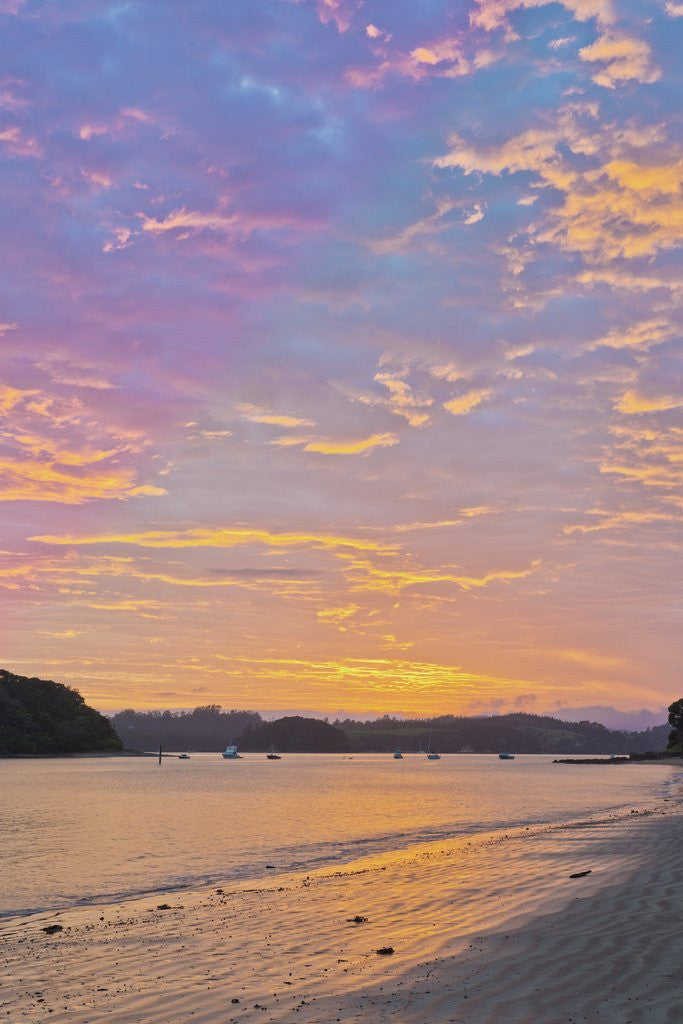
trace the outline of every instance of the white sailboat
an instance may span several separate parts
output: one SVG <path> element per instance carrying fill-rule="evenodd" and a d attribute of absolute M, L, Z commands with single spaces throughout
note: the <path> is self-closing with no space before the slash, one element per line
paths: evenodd
<path fill-rule="evenodd" d="M 441 754 L 431 750 L 432 731 L 430 732 L 429 741 L 427 751 L 427 760 L 433 761 L 441 759 Z"/>
<path fill-rule="evenodd" d="M 241 759 L 241 756 L 238 752 L 237 745 L 228 745 L 222 755 L 224 759 L 231 760 L 237 759 Z"/>

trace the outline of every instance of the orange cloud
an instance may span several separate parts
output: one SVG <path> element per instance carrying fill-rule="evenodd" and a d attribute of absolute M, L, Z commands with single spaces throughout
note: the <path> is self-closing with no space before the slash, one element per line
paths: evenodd
<path fill-rule="evenodd" d="M 602 347 L 617 349 L 633 348 L 642 350 L 646 350 L 671 338 L 676 333 L 675 328 L 669 321 L 662 319 L 641 321 L 623 329 L 615 328 L 606 335 L 590 343 L 586 347 L 589 352 Z"/>
<path fill-rule="evenodd" d="M 637 414 L 664 411 L 683 407 L 683 398 L 675 395 L 645 396 L 635 390 L 631 389 L 623 393 L 616 407 L 621 412 L 627 414 Z"/>
<path fill-rule="evenodd" d="M 649 147 L 661 138 L 661 125 L 646 129 L 602 127 L 601 132 L 592 127 L 600 112 L 596 104 L 572 104 L 559 110 L 554 126 L 533 128 L 492 147 L 472 145 L 457 136 L 451 136 L 449 151 L 433 161 L 437 168 L 459 167 L 467 176 L 477 172 L 497 175 L 530 172 L 538 176 L 537 184 L 553 187 L 563 193 L 563 205 L 549 208 L 542 220 L 528 225 L 532 243 L 545 242 L 582 255 L 593 265 L 624 258 L 648 257 L 678 245 L 683 228 L 683 208 L 678 195 L 683 182 L 683 162 L 680 158 L 656 161 L 632 153 Z M 507 246 L 506 254 L 517 263 L 510 269 L 519 276 L 533 257 L 533 250 Z M 632 281 L 636 288 L 672 286 L 670 281 L 654 280 L 651 273 L 645 279 Z M 609 281 L 604 272 L 577 276 L 577 280 Z M 618 285 L 629 288 L 629 281 L 622 271 Z M 584 166 L 591 157 L 594 166 Z"/>
<path fill-rule="evenodd" d="M 58 468 L 59 465 L 87 465 L 80 453 L 55 452 L 50 462 L 36 459 L 20 459 L 0 458 L 0 501 L 34 501 L 76 505 L 97 499 L 124 499 L 137 496 L 155 496 L 167 494 L 165 489 L 155 486 L 137 484 L 135 470 L 111 466 L 105 470 L 87 470 L 77 475 Z"/>
<path fill-rule="evenodd" d="M 397 593 L 406 588 L 416 585 L 443 583 L 453 583 L 463 590 L 483 588 L 494 582 L 509 582 L 527 578 L 538 570 L 542 563 L 537 559 L 528 568 L 521 570 L 492 570 L 480 576 L 470 576 L 445 572 L 441 570 L 418 570 L 386 569 L 375 566 L 364 560 L 354 560 L 348 567 L 355 589 L 384 591 L 388 593 Z"/>
<path fill-rule="evenodd" d="M 271 443 L 279 447 L 288 447 L 301 446 L 306 451 L 321 454 L 336 455 L 362 454 L 378 447 L 390 447 L 399 443 L 398 437 L 391 433 L 386 432 L 363 438 L 350 440 L 340 439 L 319 439 L 308 437 L 287 437 L 277 438 Z"/>
<path fill-rule="evenodd" d="M 610 513 L 599 510 L 593 510 L 590 515 L 600 517 L 597 521 L 586 524 L 573 524 L 564 527 L 563 532 L 567 535 L 578 533 L 585 534 L 615 530 L 622 530 L 658 522 L 673 522 L 677 517 L 669 513 L 656 511 L 631 511 Z"/>
<path fill-rule="evenodd" d="M 592 44 L 579 50 L 579 55 L 582 60 L 590 62 L 600 62 L 606 65 L 593 76 L 593 81 L 602 86 L 613 89 L 623 81 L 635 80 L 643 84 L 650 84 L 661 78 L 661 72 L 652 64 L 650 48 L 645 41 L 623 35 L 603 35 Z"/>
<path fill-rule="evenodd" d="M 667 164 L 642 165 L 632 160 L 613 160 L 605 165 L 603 169 L 608 178 L 616 182 L 623 188 L 652 197 L 664 194 L 680 195 L 683 180 L 683 159 Z"/>
<path fill-rule="evenodd" d="M 234 528 L 208 529 L 196 528 L 183 531 L 150 531 L 129 534 L 75 535 L 41 535 L 28 538 L 41 543 L 68 546 L 77 546 L 101 544 L 130 544 L 135 546 L 153 548 L 229 548 L 244 545 L 255 544 L 273 547 L 291 547 L 308 546 L 324 550 L 344 549 L 385 553 L 396 551 L 396 546 L 364 539 L 324 534 L 288 532 L 275 533 L 260 529 Z"/>
<path fill-rule="evenodd" d="M 343 624 L 360 610 L 360 606 L 352 603 L 346 606 L 340 607 L 323 609 L 316 612 L 316 617 L 321 621 L 325 623 L 331 624 L 343 629 Z"/>
<path fill-rule="evenodd" d="M 469 413 L 491 395 L 491 389 L 481 388 L 483 389 L 474 389 L 460 396 L 443 403 L 443 407 L 453 415 L 465 415 Z"/>
<path fill-rule="evenodd" d="M 40 393 L 34 390 L 23 390 L 14 388 L 0 383 L 0 413 L 6 413 L 12 410 L 16 406 L 27 398 Z"/>
<path fill-rule="evenodd" d="M 399 443 L 399 439 L 393 433 L 379 433 L 366 438 L 346 441 L 342 440 L 321 440 L 311 441 L 304 446 L 304 450 L 324 454 L 355 454 L 367 452 L 377 447 L 390 447 Z"/>
<path fill-rule="evenodd" d="M 470 15 L 471 25 L 490 31 L 506 26 L 508 14 L 518 9 L 541 8 L 549 5 L 552 0 L 476 0 L 477 6 Z M 614 19 L 614 12 L 611 0 L 559 0 L 562 6 L 572 14 L 577 21 L 586 21 L 594 17 L 599 24 L 609 24 Z"/>
<path fill-rule="evenodd" d="M 258 406 L 247 403 L 241 403 L 236 406 L 238 412 L 246 419 L 251 422 L 284 427 L 314 426 L 314 421 L 305 418 L 284 414 L 273 413 L 263 409 Z"/>
<path fill-rule="evenodd" d="M 537 693 L 546 689 L 544 684 L 520 679 L 467 671 L 461 665 L 390 658 L 346 658 L 324 660 L 284 658 L 248 658 L 215 656 L 224 665 L 226 675 L 233 680 L 256 680 L 262 683 L 267 682 L 270 693 L 285 685 L 294 686 L 300 695 L 302 686 L 327 695 L 333 687 L 337 693 L 342 687 L 348 706 L 353 707 L 358 699 L 358 708 L 386 710 L 387 696 L 400 697 L 401 707 L 423 713 L 425 696 L 429 696 L 431 707 L 450 711 L 467 708 L 469 701 L 478 707 L 482 698 L 497 696 L 502 692 L 518 693 L 521 689 Z"/>
<path fill-rule="evenodd" d="M 381 401 L 391 412 L 404 418 L 412 426 L 421 426 L 429 421 L 429 413 L 424 411 L 433 404 L 433 399 L 428 396 L 415 395 L 407 381 L 404 380 L 401 372 L 383 371 L 378 371 L 375 375 L 374 379 L 388 390 L 389 398 Z M 372 404 L 378 404 L 372 399 L 367 399 L 361 395 L 360 400 Z"/>

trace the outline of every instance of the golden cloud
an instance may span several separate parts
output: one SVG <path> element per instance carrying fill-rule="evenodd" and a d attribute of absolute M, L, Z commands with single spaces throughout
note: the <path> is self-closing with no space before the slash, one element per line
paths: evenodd
<path fill-rule="evenodd" d="M 324 550 L 344 549 L 385 553 L 397 551 L 396 545 L 382 543 L 364 539 L 324 534 L 287 532 L 275 533 L 264 530 L 244 528 L 227 528 L 213 529 L 195 528 L 183 531 L 147 531 L 139 533 L 91 535 L 41 535 L 28 538 L 33 541 L 64 546 L 77 546 L 103 544 L 129 544 L 134 546 L 150 548 L 197 548 L 201 547 L 226 548 L 253 544 L 281 548 L 307 546 Z"/>
<path fill-rule="evenodd" d="M 352 603 L 348 605 L 340 607 L 324 609 L 317 611 L 315 616 L 323 622 L 339 626 L 355 614 L 360 610 L 360 606 Z"/>
<path fill-rule="evenodd" d="M 315 422 L 309 419 L 286 414 L 280 414 L 271 412 L 260 407 L 249 403 L 240 403 L 236 408 L 239 413 L 246 419 L 251 422 L 269 425 L 274 425 L 284 427 L 292 427 L 313 426 Z"/>
<path fill-rule="evenodd" d="M 633 389 L 624 392 L 616 406 L 619 411 L 626 414 L 637 414 L 664 411 L 679 408 L 683 405 L 683 400 L 682 396 L 670 395 L 650 396 L 644 395 Z"/>
<path fill-rule="evenodd" d="M 596 521 L 585 524 L 573 524 L 564 527 L 563 531 L 567 536 L 576 533 L 585 534 L 615 530 L 622 530 L 658 522 L 670 522 L 675 521 L 676 517 L 669 513 L 657 511 L 641 511 L 610 512 L 598 510 L 593 510 L 590 515 L 600 518 Z"/>
<path fill-rule="evenodd" d="M 10 411 L 29 397 L 40 393 L 34 390 L 23 390 L 14 388 L 0 383 L 0 413 L 6 413 Z"/>
<path fill-rule="evenodd" d="M 336 455 L 362 454 L 378 447 L 390 447 L 399 443 L 398 437 L 392 433 L 385 432 L 358 439 L 349 440 L 343 439 L 318 439 L 310 437 L 284 437 L 275 439 L 272 444 L 282 447 L 288 447 L 301 446 L 306 451 L 321 454 Z"/>
<path fill-rule="evenodd" d="M 458 136 L 450 137 L 450 151 L 433 161 L 436 167 L 460 167 L 467 176 L 476 172 L 496 175 L 529 172 L 538 176 L 538 184 L 552 187 L 563 193 L 563 204 L 549 209 L 541 222 L 529 224 L 529 234 L 533 243 L 546 242 L 583 255 L 590 264 L 605 264 L 620 258 L 648 257 L 678 245 L 683 231 L 683 205 L 680 201 L 680 191 L 683 186 L 683 162 L 680 158 L 653 160 L 633 155 L 633 150 L 649 147 L 661 137 L 661 125 L 651 126 L 646 129 L 603 127 L 600 132 L 585 127 L 586 119 L 593 123 L 600 113 L 596 104 L 571 104 L 558 112 L 555 126 L 533 128 L 498 145 L 485 147 L 468 144 Z M 618 283 L 620 287 L 672 287 L 672 281 L 659 280 L 650 273 L 639 280 L 629 280 L 622 270 Z M 513 272 L 520 275 L 533 254 L 518 247 L 507 253 L 518 262 Z M 603 271 L 577 275 L 577 280 L 610 282 L 613 276 Z M 586 158 L 593 158 L 593 166 L 585 169 Z M 583 158 L 572 162 L 571 154 Z M 622 151 L 630 155 L 623 159 Z"/>
<path fill-rule="evenodd" d="M 427 584 L 451 583 L 466 591 L 485 587 L 494 582 L 508 583 L 515 580 L 525 579 L 537 571 L 542 564 L 540 560 L 535 560 L 528 568 L 521 570 L 492 570 L 480 576 L 471 576 L 427 569 L 422 570 L 385 569 L 372 565 L 369 561 L 357 559 L 349 564 L 349 573 L 355 589 L 362 590 L 376 590 L 391 593 L 397 593 L 408 587 Z"/>
<path fill-rule="evenodd" d="M 481 389 L 474 389 L 461 396 L 452 399 L 443 403 L 443 407 L 453 415 L 466 415 L 479 405 L 491 395 L 491 389 L 483 388 Z"/>
<path fill-rule="evenodd" d="M 644 84 L 650 84 L 661 78 L 661 72 L 652 64 L 650 48 L 645 41 L 622 35 L 603 35 L 592 44 L 579 50 L 579 55 L 582 60 L 589 62 L 602 62 L 605 66 L 593 75 L 593 81 L 601 86 L 612 89 L 624 81 L 634 80 Z"/>
<path fill-rule="evenodd" d="M 85 465 L 77 460 L 85 458 L 78 453 L 54 452 L 51 461 L 32 459 L 15 460 L 8 458 L 0 458 L 0 501 L 29 501 L 52 502 L 63 504 L 80 504 L 97 499 L 124 499 L 137 496 L 155 496 L 167 494 L 166 490 L 156 486 L 136 484 L 136 471 L 130 468 L 110 467 L 105 470 L 88 470 L 77 475 L 59 469 L 58 465 Z"/>
<path fill-rule="evenodd" d="M 375 375 L 374 379 L 388 390 L 390 398 L 380 401 L 393 413 L 406 419 L 410 425 L 416 427 L 421 426 L 429 421 L 429 413 L 424 411 L 433 404 L 433 400 L 430 396 L 415 395 L 409 385 L 400 372 L 384 371 L 378 371 Z M 374 400 L 371 404 L 377 404 Z"/>
<path fill-rule="evenodd" d="M 601 337 L 585 346 L 589 352 L 602 347 L 617 349 L 633 348 L 645 350 L 671 338 L 676 332 L 674 327 L 667 319 L 641 321 L 623 329 L 615 328 L 606 335 Z"/>
<path fill-rule="evenodd" d="M 385 711 L 387 694 L 400 698 L 402 707 L 424 713 L 425 697 L 431 697 L 434 706 L 451 712 L 455 709 L 465 709 L 470 701 L 478 707 L 483 696 L 500 696 L 501 689 L 515 695 L 521 690 L 539 692 L 545 685 L 521 679 L 467 671 L 461 665 L 390 658 L 347 658 L 324 660 L 281 658 L 265 658 L 229 657 L 217 654 L 215 658 L 223 664 L 226 676 L 233 680 L 268 682 L 270 691 L 292 687 L 299 696 L 303 687 L 313 689 L 329 703 L 329 693 L 342 687 L 351 707 L 359 698 L 354 695 L 354 691 L 360 695 L 359 708 L 372 709 L 375 702 Z"/>
<path fill-rule="evenodd" d="M 507 16 L 512 12 L 519 9 L 539 8 L 547 6 L 551 0 L 476 0 L 477 7 L 470 15 L 471 24 L 488 31 L 501 27 L 506 26 Z M 601 24 L 610 24 L 615 16 L 611 0 L 559 0 L 562 6 L 572 14 L 577 21 L 586 21 L 594 17 Z"/>

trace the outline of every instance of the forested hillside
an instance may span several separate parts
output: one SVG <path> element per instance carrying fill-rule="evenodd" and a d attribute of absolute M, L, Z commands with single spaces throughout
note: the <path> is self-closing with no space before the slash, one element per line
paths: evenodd
<path fill-rule="evenodd" d="M 258 726 L 263 721 L 258 713 L 251 711 L 223 711 L 219 705 L 208 705 L 186 712 L 157 711 L 139 712 L 132 710 L 125 710 L 113 716 L 112 723 L 127 749 L 144 750 L 155 750 L 160 744 L 167 750 L 217 751 L 234 742 L 249 725 Z"/>
<path fill-rule="evenodd" d="M 344 752 L 350 750 L 349 741 L 343 731 L 321 720 L 299 716 L 289 716 L 253 728 L 248 726 L 240 738 L 240 749 L 244 751 L 267 751 L 271 746 L 282 752 Z"/>
<path fill-rule="evenodd" d="M 359 751 L 389 751 L 398 747 L 407 752 L 427 747 L 431 733 L 431 747 L 441 753 L 460 752 L 491 753 L 506 749 L 522 753 L 547 753 L 624 754 L 663 750 L 666 745 L 669 729 L 666 725 L 638 733 L 609 730 L 600 724 L 588 722 L 571 723 L 548 717 L 525 714 L 509 714 L 499 716 L 472 718 L 445 716 L 427 720 L 399 720 L 386 717 L 373 722 L 362 723 L 349 720 L 335 722 L 346 733 L 353 749 Z"/>
<path fill-rule="evenodd" d="M 15 756 L 33 754 L 62 754 L 115 751 L 121 749 L 122 744 L 108 719 L 88 706 L 77 691 L 60 683 L 15 675 L 0 669 L 0 756 Z"/>

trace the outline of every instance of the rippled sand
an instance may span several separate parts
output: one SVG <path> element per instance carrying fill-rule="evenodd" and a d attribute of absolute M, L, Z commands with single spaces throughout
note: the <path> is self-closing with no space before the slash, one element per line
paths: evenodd
<path fill-rule="evenodd" d="M 678 1024 L 683 1018 L 680 933 L 680 852 L 683 847 L 683 819 L 677 794 L 655 806 L 624 815 L 567 824 L 535 827 L 416 848 L 348 865 L 342 872 L 269 877 L 257 885 L 179 893 L 116 905 L 4 921 L 0 929 L 5 980 L 0 997 L 0 1020 L 81 1024 L 228 1024 L 233 1021 L 283 1022 L 388 1021 L 400 1024 L 566 1024 L 572 1022 L 635 1024 Z M 56 922 L 64 928 L 50 937 L 40 929 Z M 393 955 L 377 955 L 380 947 L 393 947 Z M 570 874 L 590 870 L 590 874 L 572 880 Z M 368 919 L 360 924 L 347 920 L 357 915 Z"/>

